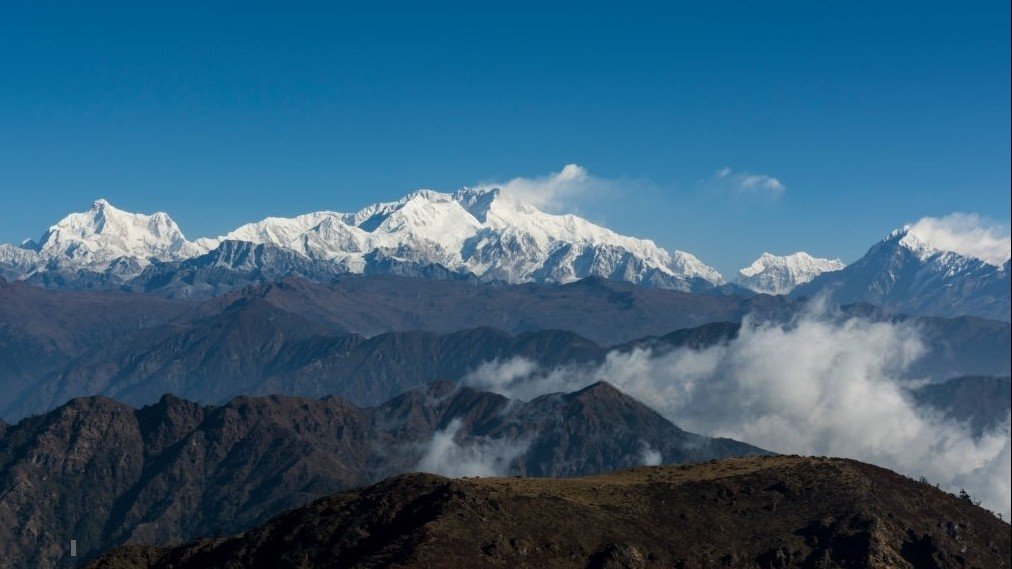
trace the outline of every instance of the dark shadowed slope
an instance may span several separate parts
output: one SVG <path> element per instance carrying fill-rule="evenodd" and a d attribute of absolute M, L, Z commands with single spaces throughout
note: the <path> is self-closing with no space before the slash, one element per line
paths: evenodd
<path fill-rule="evenodd" d="M 506 567 L 569 568 L 725 567 L 1009 567 L 1011 550 L 1009 525 L 988 512 L 934 488 L 880 468 L 850 460 L 788 457 L 728 459 L 686 467 L 652 467 L 578 479 L 449 479 L 423 474 L 404 475 L 357 491 L 329 497 L 276 518 L 244 535 L 169 549 L 134 547 L 118 549 L 89 566 L 95 569 L 140 568 L 340 567 L 463 568 Z"/>
<path fill-rule="evenodd" d="M 241 296 L 257 295 L 288 311 L 310 317 L 335 329 L 370 336 L 396 330 L 421 330 L 444 333 L 475 327 L 493 327 L 513 334 L 544 329 L 570 330 L 598 343 L 608 345 L 716 321 L 737 321 L 749 313 L 778 314 L 794 303 L 782 297 L 759 296 L 749 297 L 694 294 L 671 290 L 646 288 L 628 283 L 593 277 L 560 286 L 536 285 L 508 285 L 401 277 L 345 275 L 325 285 L 299 279 L 290 279 L 233 292 L 211 302 L 226 304 Z"/>
<path fill-rule="evenodd" d="M 975 434 L 979 436 L 985 431 L 1000 426 L 1007 420 L 1012 409 L 1012 377 L 968 376 L 926 385 L 912 392 L 919 403 L 929 405 L 938 409 L 954 420 L 967 423 Z"/>
<path fill-rule="evenodd" d="M 757 453 L 761 450 L 732 440 L 707 438 L 683 431 L 653 411 L 603 382 L 574 393 L 547 395 L 526 403 L 441 382 L 403 395 L 379 407 L 361 408 L 335 397 L 317 400 L 282 397 L 240 397 L 221 407 L 207 407 L 166 395 L 157 404 L 137 410 L 106 398 L 77 399 L 49 413 L 9 426 L 0 441 L 0 556 L 0 567 L 47 567 L 72 565 L 66 548 L 72 538 L 85 558 L 122 543 L 166 544 L 242 530 L 283 511 L 325 495 L 422 467 L 442 472 L 512 473 L 533 476 L 568 476 L 595 473 L 652 462 L 675 463 Z"/>
<path fill-rule="evenodd" d="M 89 349 L 123 334 L 167 322 L 192 307 L 189 303 L 150 296 L 107 291 L 95 292 L 48 291 L 20 283 L 10 283 L 0 278 L 0 391 L 9 397 L 46 373 L 68 363 Z"/>

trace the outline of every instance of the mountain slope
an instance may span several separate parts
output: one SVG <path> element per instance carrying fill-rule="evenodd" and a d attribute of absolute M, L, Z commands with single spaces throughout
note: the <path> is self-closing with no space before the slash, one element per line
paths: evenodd
<path fill-rule="evenodd" d="M 421 189 L 395 202 L 373 204 L 354 213 L 321 211 L 290 218 L 269 218 L 245 225 L 217 238 L 202 238 L 190 243 L 167 214 L 142 215 L 124 212 L 99 199 L 88 212 L 70 214 L 47 231 L 36 246 L 26 247 L 5 246 L 0 252 L 0 274 L 48 286 L 131 286 L 149 291 L 169 287 L 166 293 L 182 296 L 209 295 L 242 284 L 297 275 L 322 281 L 341 273 L 431 276 L 432 271 L 512 283 L 566 283 L 593 276 L 685 291 L 709 290 L 724 283 L 718 272 L 681 250 L 670 253 L 648 240 L 624 236 L 576 216 L 547 214 L 494 188 L 466 188 L 452 194 Z M 195 286 L 186 287 L 192 273 L 200 274 Z M 154 262 L 157 268 L 145 275 L 141 273 Z"/>
<path fill-rule="evenodd" d="M 526 403 L 441 382 L 372 408 L 358 407 L 336 397 L 314 400 L 283 397 L 239 397 L 220 407 L 207 407 L 166 395 L 157 404 L 137 410 L 106 398 L 77 399 L 53 411 L 7 427 L 0 441 L 0 542 L 0 567 L 64 567 L 78 560 L 69 557 L 64 547 L 73 538 L 85 558 L 121 543 L 168 544 L 224 532 L 240 531 L 283 511 L 331 493 L 418 468 L 447 472 L 466 465 L 481 472 L 535 476 L 582 475 L 643 464 L 643 448 L 651 449 L 650 461 L 673 463 L 759 453 L 759 449 L 728 439 L 712 439 L 684 432 L 653 411 L 606 384 L 596 384 L 576 393 L 548 395 Z"/>
<path fill-rule="evenodd" d="M 251 287 L 222 296 L 216 302 L 227 303 L 243 295 L 262 295 L 276 305 L 323 322 L 334 328 L 369 336 L 394 330 L 423 330 L 444 333 L 469 328 L 487 326 L 513 333 L 550 329 L 570 330 L 601 344 L 613 344 L 715 321 L 739 320 L 746 314 L 766 315 L 782 312 L 794 302 L 781 298 L 689 294 L 680 291 L 641 287 L 624 282 L 592 277 L 562 286 L 528 284 L 513 286 L 457 280 L 418 279 L 401 277 L 344 275 L 324 285 L 300 279 L 290 279 L 259 287 Z"/>
<path fill-rule="evenodd" d="M 93 569 L 321 566 L 476 568 L 480 567 L 599 568 L 691 567 L 1008 567 L 1012 546 L 1009 526 L 988 512 L 934 488 L 880 468 L 850 460 L 790 457 L 731 459 L 688 467 L 652 467 L 578 479 L 449 479 L 423 474 L 404 475 L 361 490 L 332 496 L 280 516 L 240 536 L 169 549 L 131 547 L 115 550 L 88 566 Z"/>
<path fill-rule="evenodd" d="M 914 390 L 913 394 L 919 403 L 932 406 L 945 413 L 949 418 L 968 424 L 975 435 L 997 428 L 1007 420 L 1012 409 L 1012 377 L 978 376 L 965 376 L 951 379 L 943 382 L 931 383 Z"/>
<path fill-rule="evenodd" d="M 815 258 L 804 252 L 799 252 L 780 257 L 765 252 L 748 267 L 739 270 L 735 283 L 757 292 L 771 294 L 786 294 L 799 285 L 809 282 L 820 274 L 844 269 L 845 264 L 838 260 Z"/>
<path fill-rule="evenodd" d="M 0 407 L 10 402 L 15 395 L 45 375 L 58 369 L 100 344 L 165 323 L 177 317 L 191 306 L 186 303 L 150 296 L 128 294 L 110 291 L 94 292 L 47 291 L 18 282 L 12 283 L 0 279 L 0 391 L 3 395 Z"/>
<path fill-rule="evenodd" d="M 793 297 L 809 297 L 824 295 L 836 303 L 868 302 L 896 312 L 947 317 L 967 315 L 1009 321 L 1012 310 L 1010 268 L 1008 257 L 999 266 L 994 259 L 986 260 L 947 250 L 915 232 L 909 226 L 894 232 L 887 238 L 871 247 L 863 257 L 839 271 L 823 274 L 792 291 Z"/>

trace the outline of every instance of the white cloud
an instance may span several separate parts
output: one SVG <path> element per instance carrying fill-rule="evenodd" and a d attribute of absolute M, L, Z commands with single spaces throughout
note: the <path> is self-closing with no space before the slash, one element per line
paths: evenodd
<path fill-rule="evenodd" d="M 503 394 L 513 399 L 528 401 L 540 395 L 548 393 L 570 391 L 590 385 L 593 381 L 582 383 L 573 389 L 572 369 L 559 369 L 548 371 L 540 370 L 537 363 L 522 356 L 518 356 L 504 360 L 495 360 L 483 363 L 464 377 L 462 383 L 476 389 Z M 537 377 L 537 381 L 532 381 L 532 377 Z"/>
<path fill-rule="evenodd" d="M 612 182 L 593 176 L 582 166 L 575 164 L 567 164 L 559 171 L 543 176 L 531 178 L 521 177 L 514 178 L 504 183 L 488 184 L 500 187 L 504 193 L 544 211 L 555 212 L 572 208 L 574 202 L 608 189 L 612 186 Z"/>
<path fill-rule="evenodd" d="M 657 450 L 653 448 L 646 442 L 642 442 L 640 452 L 640 463 L 645 466 L 653 466 L 660 465 L 663 459 L 662 454 Z"/>
<path fill-rule="evenodd" d="M 783 195 L 787 187 L 778 179 L 772 176 L 764 174 L 756 174 L 745 172 L 736 172 L 726 166 L 716 172 L 714 178 L 717 187 L 729 191 L 740 194 L 762 195 L 776 199 Z"/>
<path fill-rule="evenodd" d="M 999 267 L 1012 256 L 1012 238 L 1009 233 L 1009 228 L 983 218 L 975 214 L 953 213 L 941 218 L 925 217 L 913 224 L 907 226 L 907 235 L 912 235 L 931 248 L 977 258 Z"/>
<path fill-rule="evenodd" d="M 421 459 L 416 467 L 421 471 L 453 477 L 472 476 L 501 476 L 507 474 L 513 462 L 527 451 L 531 441 L 511 441 L 503 439 L 476 439 L 464 444 L 457 443 L 462 425 L 461 419 L 453 419 L 444 430 L 437 431 L 426 445 Z"/>
<path fill-rule="evenodd" d="M 681 349 L 661 354 L 639 349 L 628 352 L 612 352 L 598 369 L 568 368 L 533 372 L 522 378 L 520 371 L 532 368 L 526 363 L 483 368 L 515 371 L 485 378 L 478 369 L 464 380 L 510 396 L 530 397 L 542 392 L 574 390 L 600 380 L 608 381 L 664 414 L 681 427 L 704 434 L 736 438 L 777 452 L 848 457 L 881 465 L 915 477 L 923 476 L 953 492 L 963 487 L 990 508 L 1008 515 L 1012 507 L 1009 422 L 997 431 L 975 439 L 965 426 L 943 419 L 936 413 L 916 406 L 907 393 L 906 369 L 925 352 L 917 329 L 908 325 L 829 317 L 815 310 L 789 324 L 746 323 L 736 340 L 701 350 Z"/>

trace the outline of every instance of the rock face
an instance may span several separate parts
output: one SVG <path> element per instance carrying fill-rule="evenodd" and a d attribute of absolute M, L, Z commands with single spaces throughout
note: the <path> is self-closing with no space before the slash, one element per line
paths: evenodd
<path fill-rule="evenodd" d="M 796 297 L 824 295 L 834 303 L 867 302 L 896 312 L 947 317 L 966 315 L 1008 321 L 1012 318 L 1012 285 L 1008 256 L 1003 262 L 995 258 L 984 259 L 951 251 L 936 245 L 908 227 L 895 231 L 882 241 L 871 247 L 863 257 L 839 271 L 822 274 L 806 284 L 797 287 L 791 294 Z"/>
<path fill-rule="evenodd" d="M 1012 550 L 1010 525 L 970 503 L 887 470 L 849 460 L 789 457 L 730 459 L 685 467 L 646 467 L 611 474 L 573 479 L 449 479 L 423 474 L 404 475 L 361 490 L 332 496 L 278 517 L 242 535 L 167 549 L 133 546 L 112 551 L 88 566 L 94 569 L 141 568 L 205 568 L 315 566 L 476 568 L 481 567 L 596 568 L 687 567 L 1008 567 Z"/>
<path fill-rule="evenodd" d="M 583 475 L 644 464 L 644 448 L 655 462 L 677 463 L 760 453 L 760 449 L 728 439 L 714 439 L 684 432 L 661 416 L 603 382 L 574 393 L 546 395 L 525 403 L 440 382 L 368 409 L 334 397 L 317 400 L 280 397 L 240 397 L 221 407 L 208 407 L 167 395 L 154 405 L 138 409 L 104 398 L 77 399 L 55 410 L 0 429 L 0 555 L 0 567 L 69 567 L 81 559 L 69 558 L 68 541 L 76 538 L 80 555 L 90 557 L 122 543 L 167 544 L 243 530 L 274 515 L 325 495 L 419 468 L 438 472 L 559 476 Z"/>
<path fill-rule="evenodd" d="M 573 215 L 550 215 L 495 188 L 465 188 L 451 194 L 425 190 L 416 191 L 395 202 L 370 205 L 354 213 L 319 211 L 291 218 L 269 218 L 242 226 L 222 236 L 189 241 L 165 212 L 148 215 L 125 212 L 100 199 L 86 212 L 70 214 L 49 229 L 37 243 L 0 248 L 0 275 L 48 286 L 132 286 L 179 295 L 206 295 L 230 289 L 237 280 L 248 285 L 256 279 L 296 275 L 323 281 L 340 273 L 393 274 L 429 277 L 444 274 L 511 283 L 566 283 L 592 276 L 685 291 L 710 290 L 724 283 L 718 272 L 687 252 L 663 250 L 650 240 L 624 236 Z M 198 286 L 186 286 L 199 276 Z"/>
<path fill-rule="evenodd" d="M 756 292 L 775 295 L 788 293 L 799 285 L 809 282 L 823 273 L 841 270 L 846 266 L 838 259 L 826 259 L 813 257 L 804 252 L 798 252 L 784 256 L 780 256 L 764 253 L 748 267 L 739 270 L 736 281 L 740 285 Z"/>

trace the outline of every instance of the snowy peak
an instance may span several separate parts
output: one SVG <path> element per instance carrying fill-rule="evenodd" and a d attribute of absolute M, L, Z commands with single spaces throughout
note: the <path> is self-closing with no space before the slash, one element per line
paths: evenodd
<path fill-rule="evenodd" d="M 133 258 L 145 265 L 149 259 L 167 260 L 187 257 L 199 252 L 198 248 L 189 243 L 174 221 L 166 213 L 158 212 L 150 215 L 131 213 L 116 208 L 103 198 L 94 202 L 88 211 L 70 214 L 48 229 L 38 243 L 38 251 L 42 257 L 60 262 L 69 262 L 75 266 L 95 270 L 106 270 L 117 258 Z"/>
<path fill-rule="evenodd" d="M 797 252 L 789 255 L 779 256 L 765 252 L 748 267 L 738 270 L 737 283 L 756 292 L 771 294 L 787 294 L 797 286 L 810 282 L 822 273 L 841 270 L 846 266 L 838 259 L 815 258 L 804 252 Z"/>
<path fill-rule="evenodd" d="M 256 269 L 266 274 L 279 274 L 285 266 L 305 266 L 324 275 L 392 270 L 425 276 L 437 268 L 444 272 L 512 283 L 566 283 L 593 276 L 685 291 L 706 290 L 725 283 L 718 272 L 687 252 L 665 250 L 649 240 L 622 235 L 574 215 L 549 214 L 495 187 L 471 187 L 448 193 L 418 189 L 396 201 L 373 204 L 353 213 L 318 211 L 289 218 L 271 217 L 241 226 L 222 236 L 189 241 L 166 213 L 140 214 L 119 210 L 104 200 L 97 200 L 88 211 L 70 214 L 51 227 L 34 248 L 7 246 L 0 254 L 7 274 L 26 278 L 37 270 L 111 272 L 122 283 L 140 274 L 153 261 L 182 261 L 242 242 L 273 247 Z M 212 264 L 237 263 L 235 269 L 247 270 L 249 263 L 238 265 L 241 255 L 219 255 Z M 278 261 L 279 267 L 265 266 Z"/>
<path fill-rule="evenodd" d="M 892 232 L 886 241 L 896 240 L 899 245 L 913 252 L 923 261 L 937 255 L 948 253 L 979 260 L 996 267 L 1000 267 L 1012 258 L 1012 238 L 999 228 L 985 224 L 978 216 L 955 213 L 942 218 L 925 217 L 915 223 L 907 225 Z"/>
<path fill-rule="evenodd" d="M 686 290 L 724 283 L 718 272 L 686 252 L 669 253 L 648 240 L 624 236 L 573 215 L 547 214 L 492 187 L 463 188 L 452 194 L 420 189 L 396 201 L 370 205 L 354 213 L 318 212 L 291 218 L 270 218 L 244 226 L 215 240 L 197 240 L 199 245 L 210 248 L 228 239 L 273 244 L 315 260 L 334 262 L 355 273 L 367 266 L 366 257 L 380 257 L 419 266 L 440 265 L 452 271 L 514 283 L 529 282 L 568 283 L 591 275 Z"/>
<path fill-rule="evenodd" d="M 478 221 L 483 223 L 487 220 L 487 216 L 493 204 L 499 197 L 501 193 L 500 189 L 496 187 L 480 187 L 478 188 L 463 188 L 459 190 L 454 194 L 453 199 L 456 201 Z"/>
<path fill-rule="evenodd" d="M 17 280 L 37 270 L 42 261 L 40 256 L 32 247 L 18 246 L 10 244 L 0 244 L 0 278 L 8 280 Z"/>
<path fill-rule="evenodd" d="M 793 296 L 804 297 L 824 295 L 832 301 L 841 304 L 868 302 L 895 312 L 946 317 L 969 315 L 1006 321 L 1010 320 L 1009 267 L 1009 238 L 998 229 L 981 224 L 978 217 L 955 214 L 942 218 L 926 218 L 892 232 L 884 239 L 873 245 L 863 256 L 840 271 L 823 274 L 792 292 Z"/>

